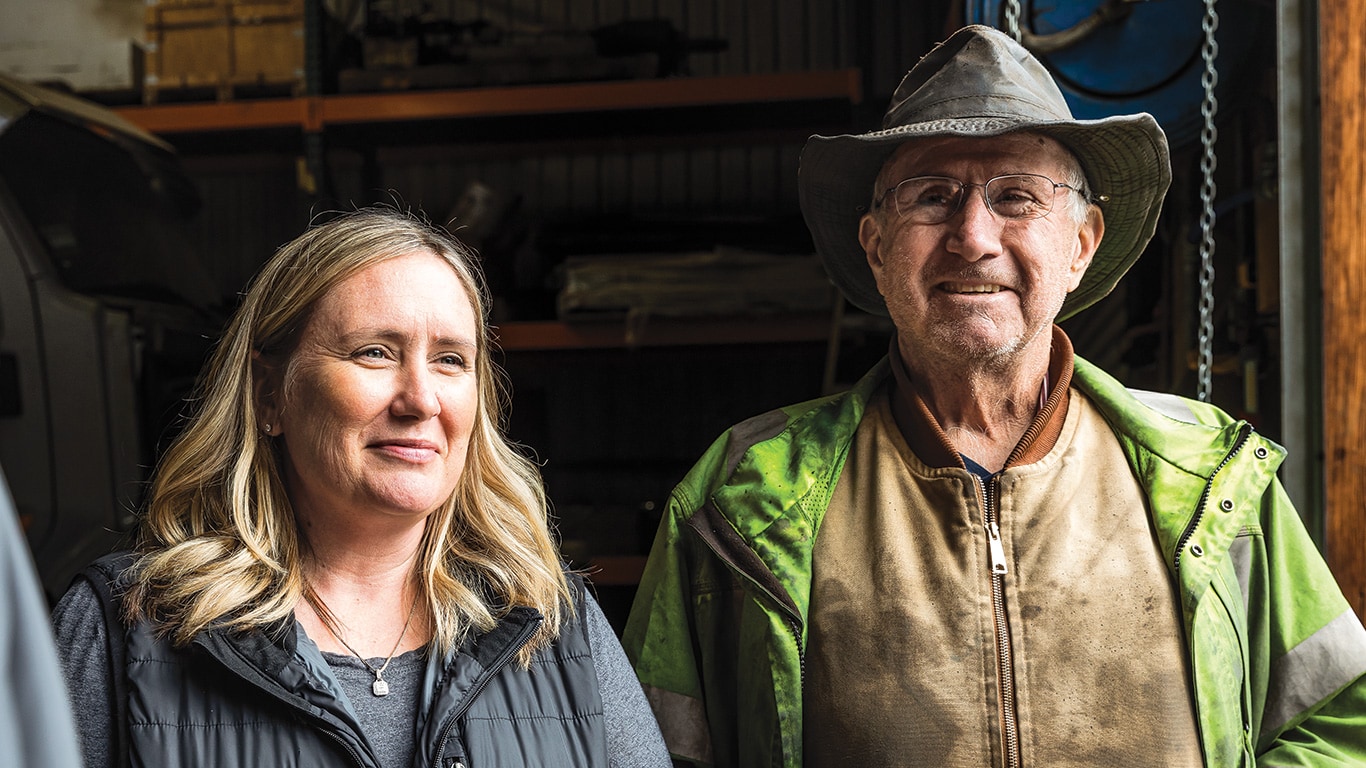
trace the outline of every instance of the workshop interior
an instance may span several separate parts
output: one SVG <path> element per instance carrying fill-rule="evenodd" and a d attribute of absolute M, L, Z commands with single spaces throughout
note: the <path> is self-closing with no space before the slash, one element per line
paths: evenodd
<path fill-rule="evenodd" d="M 128 539 L 151 466 L 174 434 L 200 366 L 253 271 L 318 215 L 376 203 L 420 210 L 478 251 L 494 299 L 493 320 L 513 398 L 507 432 L 541 464 L 565 560 L 589 572 L 608 616 L 620 627 L 669 491 L 720 432 L 748 416 L 846 388 L 888 350 L 890 325 L 845 303 L 827 280 L 797 205 L 798 156 L 806 137 L 872 130 L 902 75 L 952 29 L 976 22 L 1012 32 L 1050 67 L 1077 118 L 1149 111 L 1171 142 L 1173 180 L 1153 243 L 1109 298 L 1063 325 L 1080 353 L 1132 387 L 1207 399 L 1299 453 L 1284 481 L 1317 534 L 1317 417 L 1287 402 L 1288 384 L 1313 392 L 1316 349 L 1297 342 L 1312 325 L 1317 257 L 1303 222 L 1314 216 L 1313 173 L 1285 159 L 1284 141 L 1302 142 L 1304 98 L 1283 50 L 1312 42 L 1297 4 L 1267 0 L 1054 0 L 139 0 L 95 3 L 7 0 L 0 55 L 0 460 L 49 596 L 60 594 L 77 568 Z M 1287 195 L 1295 197 L 1299 218 L 1285 216 Z"/>

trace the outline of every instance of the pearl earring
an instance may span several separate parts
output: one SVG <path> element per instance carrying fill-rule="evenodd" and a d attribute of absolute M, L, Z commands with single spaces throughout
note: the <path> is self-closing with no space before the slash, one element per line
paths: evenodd
<path fill-rule="evenodd" d="M 270 435 L 272 432 L 272 424 L 267 423 L 263 426 L 265 435 Z"/>

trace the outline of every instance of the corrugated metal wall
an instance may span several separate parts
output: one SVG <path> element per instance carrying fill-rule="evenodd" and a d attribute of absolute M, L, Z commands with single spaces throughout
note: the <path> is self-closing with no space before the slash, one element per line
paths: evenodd
<path fill-rule="evenodd" d="M 449 210 L 466 184 L 478 181 L 502 191 L 521 195 L 526 211 L 546 216 L 729 212 L 761 215 L 795 211 L 798 142 L 760 143 L 726 147 L 677 141 L 666 147 L 634 147 L 625 139 L 621 149 L 570 151 L 528 149 L 511 157 L 505 153 L 433 162 L 431 153 L 391 152 L 380 156 L 381 186 L 438 215 Z M 496 24 L 532 26 L 548 30 L 586 30 L 630 18 L 666 18 L 688 39 L 724 39 L 726 51 L 689 54 L 686 71 L 699 76 L 823 70 L 858 67 L 864 62 L 901 60 L 881 89 L 888 92 L 926 35 L 925 27 L 908 22 L 910 3 L 838 3 L 833 0 L 520 0 L 502 2 L 452 0 L 433 4 L 433 12 L 463 23 L 482 17 Z M 545 118 L 546 140 L 555 138 L 556 119 Z M 708 126 L 708 134 L 724 133 L 725 125 Z M 857 45 L 861 37 L 870 38 L 871 50 Z M 872 101 L 884 100 L 875 92 Z"/>
<path fill-rule="evenodd" d="M 312 212 L 383 200 L 401 200 L 439 220 L 448 220 L 463 190 L 476 181 L 520 203 L 520 214 L 532 220 L 624 216 L 779 216 L 796 213 L 796 172 L 803 128 L 800 117 L 790 120 L 790 134 L 776 139 L 728 137 L 724 113 L 705 126 L 681 126 L 670 135 L 647 141 L 606 125 L 593 140 L 558 141 L 558 118 L 527 118 L 545 123 L 522 131 L 536 138 L 509 143 L 487 135 L 468 140 L 458 132 L 414 146 L 379 135 L 341 145 L 326 138 L 329 174 L 320 194 L 311 194 L 295 185 L 297 152 L 266 152 L 248 157 L 185 157 L 201 186 L 207 209 L 201 224 L 202 241 L 227 292 L 236 291 L 275 247 L 303 228 Z M 904 71 L 942 34 L 950 3 L 945 0 L 912 2 L 893 0 L 554 0 L 437 0 L 427 3 L 431 13 L 463 24 L 482 18 L 494 24 L 553 30 L 588 30 L 627 19 L 666 18 L 689 39 L 725 39 L 724 51 L 689 54 L 686 70 L 700 76 L 859 68 L 865 72 L 865 105 L 849 122 L 860 131 L 872 125 Z"/>

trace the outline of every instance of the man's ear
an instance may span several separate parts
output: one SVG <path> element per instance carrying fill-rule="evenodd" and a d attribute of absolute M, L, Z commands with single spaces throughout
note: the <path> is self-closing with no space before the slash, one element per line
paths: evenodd
<path fill-rule="evenodd" d="M 282 412 L 281 393 L 282 376 L 278 367 L 270 363 L 257 351 L 252 352 L 252 390 L 254 410 L 260 422 L 256 426 L 268 435 L 282 434 L 284 427 L 279 418 Z"/>
<path fill-rule="evenodd" d="M 880 254 L 880 244 L 882 236 L 881 224 L 873 214 L 869 213 L 863 215 L 859 221 L 858 238 L 861 245 L 864 250 L 869 264 L 875 275 L 879 274 L 883 264 Z"/>
<path fill-rule="evenodd" d="M 1070 266 L 1071 275 L 1070 279 L 1069 292 L 1078 286 L 1091 263 L 1097 249 L 1103 237 L 1105 228 L 1102 211 L 1099 206 L 1091 205 L 1085 219 L 1080 226 L 1077 235 L 1079 248 Z"/>

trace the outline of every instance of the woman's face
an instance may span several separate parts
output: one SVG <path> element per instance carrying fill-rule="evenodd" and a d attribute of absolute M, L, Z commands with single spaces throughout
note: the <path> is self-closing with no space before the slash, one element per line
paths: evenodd
<path fill-rule="evenodd" d="M 403 523 L 424 518 L 452 495 L 463 470 L 478 403 L 475 361 L 478 329 L 472 303 L 451 266 L 429 252 L 416 252 L 370 266 L 335 286 L 318 302 L 291 357 L 277 409 L 264 411 L 283 441 L 287 486 L 301 523 L 392 520 Z"/>

